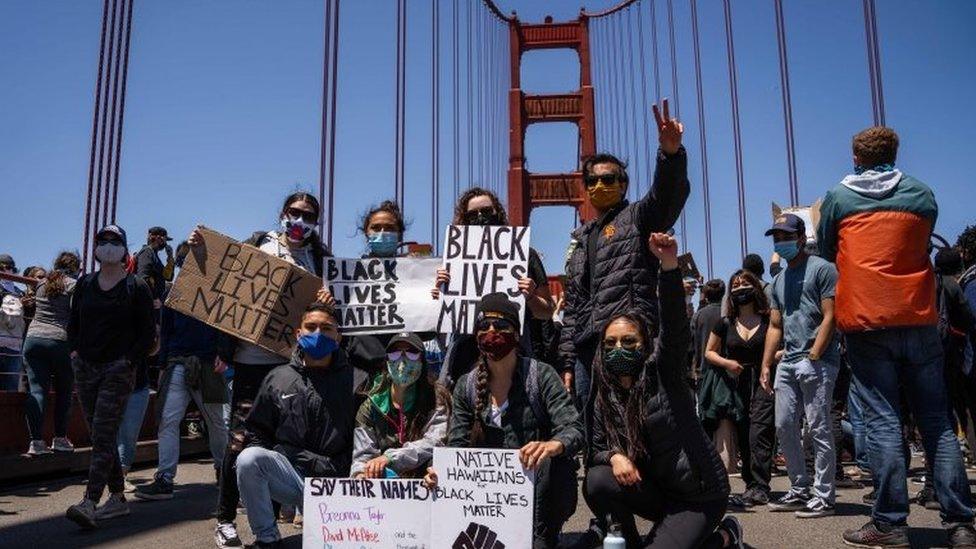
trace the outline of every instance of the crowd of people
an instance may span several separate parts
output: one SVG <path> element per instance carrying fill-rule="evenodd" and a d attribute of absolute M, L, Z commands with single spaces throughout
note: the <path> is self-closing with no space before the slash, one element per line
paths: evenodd
<path fill-rule="evenodd" d="M 773 252 L 768 283 L 761 256 L 750 254 L 727 280 L 692 280 L 679 267 L 677 243 L 670 232 L 690 192 L 682 125 L 668 113 L 668 101 L 653 109 L 660 139 L 654 181 L 636 202 L 625 199 L 630 182 L 625 163 L 610 154 L 596 154 L 581 165 L 585 194 L 597 217 L 572 232 L 562 294 L 554 297 L 539 254 L 531 249 L 527 274 L 519 283 L 527 313 L 504 292 L 481 296 L 473 335 L 398 333 L 381 335 L 342 335 L 334 299 L 325 288 L 305 307 L 290 359 L 219 331 L 163 305 L 174 274 L 203 239 L 197 230 L 173 250 L 162 226 L 148 230 L 146 245 L 131 256 L 126 232 L 114 224 L 101 228 L 94 236 L 96 271 L 82 274 L 81 260 L 72 252 L 59 253 L 50 270 L 31 267 L 22 276 L 3 278 L 0 310 L 0 386 L 16 391 L 25 371 L 28 456 L 74 451 L 67 437 L 72 392 L 76 390 L 91 436 L 91 463 L 84 498 L 65 512 L 84 529 L 128 513 L 126 475 L 154 386 L 159 462 L 152 482 L 134 488 L 133 497 L 146 500 L 173 499 L 178 465 L 181 427 L 192 400 L 205 426 L 218 486 L 214 540 L 218 548 L 243 545 L 235 523 L 242 502 L 257 548 L 280 545 L 281 517 L 300 517 L 305 477 L 420 478 L 437 485 L 433 448 L 447 446 L 517 449 L 523 465 L 536 471 L 533 547 L 556 548 L 564 524 L 576 512 L 579 492 L 593 516 L 576 548 L 599 547 L 611 529 L 623 537 L 627 547 L 743 547 L 743 531 L 733 511 L 758 507 L 811 519 L 833 514 L 837 489 L 874 487 L 864 499 L 874 507 L 865 527 L 843 533 L 843 541 L 853 547 L 907 547 L 907 475 L 913 447 L 920 442 L 926 460 L 925 486 L 914 499 L 923 506 L 940 509 L 950 548 L 976 547 L 972 501 L 959 439 L 976 423 L 976 225 L 932 257 L 937 206 L 932 190 L 895 167 L 898 139 L 894 130 L 874 126 L 853 137 L 854 173 L 827 193 L 817 228 L 808 228 L 800 216 L 780 214 L 767 232 Z M 322 211 L 316 197 L 302 192 L 287 195 L 279 210 L 280 227 L 254 233 L 245 242 L 318 276 L 331 253 L 316 230 Z M 393 201 L 368 209 L 360 226 L 367 258 L 405 256 L 403 215 Z M 506 213 L 497 195 L 478 186 L 461 195 L 455 208 L 454 225 L 507 225 Z M 775 498 L 770 487 L 771 473 L 785 465 L 790 488 Z M 54 389 L 54 439 L 47 445 L 43 419 Z M 13 257 L 0 255 L 0 272 L 19 275 Z M 434 299 L 451 279 L 443 270 L 432 281 Z M 741 471 L 744 493 L 732 494 L 729 476 Z M 845 472 L 843 461 L 854 460 L 856 479 Z M 652 529 L 638 530 L 637 516 L 652 521 Z M 697 308 L 688 304 L 697 290 L 701 298 Z"/>

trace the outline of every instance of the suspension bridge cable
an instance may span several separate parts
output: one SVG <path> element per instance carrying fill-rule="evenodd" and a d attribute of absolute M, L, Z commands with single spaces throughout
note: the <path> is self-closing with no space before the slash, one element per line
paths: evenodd
<path fill-rule="evenodd" d="M 432 36 L 431 59 L 431 89 L 432 101 L 431 134 L 431 206 L 433 217 L 431 228 L 431 240 L 435 253 L 439 248 L 438 234 L 439 220 L 439 194 L 440 190 L 439 179 L 439 116 L 440 112 L 439 73 L 440 66 L 439 57 L 439 0 L 431 0 L 431 32 Z"/>
<path fill-rule="evenodd" d="M 323 50 L 322 73 L 322 98 L 320 136 L 320 165 L 318 197 L 320 204 L 326 204 L 326 173 L 328 162 L 328 105 L 330 85 L 330 65 L 331 31 L 332 26 L 331 22 L 332 0 L 323 0 Z M 331 245 L 331 231 L 326 228 L 326 216 L 319 215 L 319 230 L 327 244 Z"/>
<path fill-rule="evenodd" d="M 466 95 L 466 102 L 467 110 L 466 114 L 467 122 L 466 131 L 468 178 L 468 186 L 472 186 L 474 182 L 473 137 L 473 114 L 472 59 L 472 39 L 473 31 L 472 2 L 467 2 L 467 47 L 466 56 L 467 60 L 466 67 L 467 78 Z"/>
<path fill-rule="evenodd" d="M 96 191 L 94 214 L 96 230 L 105 224 L 102 213 L 101 204 L 103 197 L 102 185 L 104 177 L 105 141 L 106 129 L 108 118 L 110 89 L 109 88 L 111 75 L 113 70 L 111 53 L 114 47 L 115 35 L 117 0 L 112 0 L 108 47 L 106 51 L 106 56 L 108 63 L 108 69 L 102 101 L 101 124 L 97 170 Z"/>
<path fill-rule="evenodd" d="M 658 39 L 658 30 L 656 16 L 656 0 L 649 0 L 649 5 L 651 32 L 654 82 L 655 84 L 655 102 L 659 103 L 661 99 L 659 64 Z"/>
<path fill-rule="evenodd" d="M 396 25 L 395 70 L 395 113 L 394 136 L 394 146 L 395 150 L 394 167 L 395 201 L 403 212 L 404 201 L 401 193 L 401 186 L 400 159 L 402 152 L 400 137 L 401 105 L 402 100 L 400 83 L 403 69 L 401 61 L 401 55 L 403 47 L 402 38 L 403 0 L 397 0 L 395 20 Z"/>
<path fill-rule="evenodd" d="M 113 15 L 113 24 L 117 15 L 118 21 L 116 40 L 114 44 L 115 50 L 114 61 L 112 73 L 112 84 L 111 101 L 108 148 L 104 176 L 103 215 L 106 224 L 111 222 L 109 206 L 109 202 L 112 191 L 111 173 L 113 168 L 115 157 L 116 120 L 118 110 L 119 96 L 119 75 L 121 62 L 124 22 L 123 22 L 126 0 L 121 0 L 119 5 L 120 11 Z"/>
<path fill-rule="evenodd" d="M 460 189 L 460 148 L 459 141 L 460 137 L 459 126 L 460 111 L 459 104 L 460 99 L 459 88 L 459 20 L 459 0 L 454 0 L 452 10 L 452 85 L 452 124 L 453 182 L 453 203 L 458 200 Z"/>
<path fill-rule="evenodd" d="M 794 207 L 799 205 L 798 188 L 794 141 L 791 98 L 784 18 L 782 0 L 774 0 L 780 74 L 781 80 L 781 89 L 784 117 L 785 135 L 790 202 Z"/>
<path fill-rule="evenodd" d="M 743 171 L 742 149 L 736 63 L 734 45 L 731 6 L 731 0 L 723 0 L 726 36 L 726 46 L 727 52 L 732 120 L 733 124 L 733 134 L 734 154 L 736 173 L 739 225 L 740 251 L 743 258 L 746 254 L 748 249 L 746 215 L 745 186 Z"/>
<path fill-rule="evenodd" d="M 338 69 L 340 0 L 333 0 L 331 40 L 332 38 L 330 72 L 331 90 L 329 118 L 329 165 L 327 174 L 328 188 L 328 204 L 327 208 L 329 228 L 328 235 L 328 244 L 331 248 L 334 231 L 335 178 L 335 168 L 336 158 L 335 149 L 336 145 L 338 80 Z"/>
<path fill-rule="evenodd" d="M 637 100 L 636 76 L 638 72 L 634 65 L 635 57 L 633 53 L 634 48 L 633 21 L 634 10 L 629 7 L 622 13 L 625 17 L 627 48 L 627 79 L 629 83 L 630 99 L 630 112 L 632 135 L 632 141 L 630 147 L 630 153 L 634 161 L 634 173 L 638 174 L 634 185 L 635 199 L 641 197 L 640 169 L 641 161 L 638 132 L 638 114 L 637 109 L 641 102 Z M 620 32 L 622 39 L 625 33 Z"/>
<path fill-rule="evenodd" d="M 680 105 L 676 49 L 675 30 L 673 12 L 673 0 L 667 0 L 667 17 L 669 29 L 669 41 L 670 59 L 672 78 L 672 98 L 673 96 L 675 118 L 680 119 Z M 679 216 L 682 247 L 682 251 L 687 251 L 687 229 L 686 214 L 684 208 Z"/>
<path fill-rule="evenodd" d="M 885 123 L 884 101 L 881 80 L 881 73 L 879 43 L 877 31 L 876 8 L 874 0 L 863 0 L 863 8 L 865 24 L 866 48 L 868 59 L 868 65 L 871 90 L 874 125 L 882 127 Z"/>
<path fill-rule="evenodd" d="M 92 227 L 92 199 L 93 201 L 95 157 L 98 135 L 98 123 L 100 115 L 100 109 L 105 52 L 106 31 L 108 16 L 109 0 L 104 0 L 102 23 L 100 41 L 100 51 L 95 92 L 94 112 L 93 116 L 91 146 L 88 176 L 86 208 L 84 234 L 83 267 L 88 270 L 94 265 L 94 257 L 89 264 L 90 239 L 96 229 Z M 97 194 L 95 194 L 94 199 L 97 203 Z M 97 218 L 94 223 L 97 225 Z"/>
<path fill-rule="evenodd" d="M 609 49 L 609 61 L 610 75 L 609 84 L 612 99 L 610 120 L 613 126 L 614 136 L 613 147 L 618 154 L 623 145 L 623 141 L 620 132 L 620 114 L 621 110 L 620 106 L 619 87 L 619 74 L 617 71 L 617 61 L 619 57 L 616 38 L 611 36 L 612 30 L 609 23 L 607 29 Z M 615 16 L 611 16 L 608 20 L 612 23 Z"/>
<path fill-rule="evenodd" d="M 473 136 L 477 141 L 475 148 L 477 155 L 477 166 L 476 173 L 478 178 L 483 185 L 491 188 L 490 184 L 484 185 L 486 183 L 491 183 L 485 180 L 484 173 L 484 140 L 483 131 L 484 127 L 483 120 L 484 90 L 483 67 L 483 57 L 484 48 L 479 47 L 477 52 L 475 61 L 476 65 L 475 76 L 476 86 L 475 103 L 475 121 L 476 125 Z M 480 45 L 484 43 L 482 31 L 483 29 L 483 18 L 479 11 L 475 23 L 475 42 Z"/>
<path fill-rule="evenodd" d="M 129 59 L 132 21 L 133 0 L 128 0 L 127 8 L 125 42 L 122 69 L 122 77 L 119 106 L 118 137 L 116 141 L 115 161 L 113 178 L 112 193 L 111 218 L 112 223 L 116 222 L 120 166 L 121 150 L 123 135 L 126 93 L 127 85 L 127 75 Z"/>
<path fill-rule="evenodd" d="M 642 117 L 643 133 L 645 170 L 646 174 L 645 179 L 648 185 L 651 185 L 653 176 L 649 126 L 647 87 L 647 77 L 645 65 L 645 44 L 643 22 L 641 15 L 640 6 L 638 3 L 637 21 L 639 44 L 639 56 L 641 87 L 641 95 L 640 106 Z M 657 69 L 655 65 L 655 78 Z"/>
<path fill-rule="evenodd" d="M 701 159 L 703 198 L 705 230 L 706 262 L 708 275 L 710 279 L 713 273 L 712 234 L 710 204 L 710 197 L 707 152 L 707 145 L 700 54 L 700 43 L 697 8 L 697 0 L 690 0 L 692 25 L 694 62 L 696 81 L 697 104 L 699 119 L 699 135 Z"/>

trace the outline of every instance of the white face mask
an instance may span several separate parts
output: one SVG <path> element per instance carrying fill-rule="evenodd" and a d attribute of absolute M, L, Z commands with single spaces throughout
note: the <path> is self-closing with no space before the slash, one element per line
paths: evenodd
<path fill-rule="evenodd" d="M 306 222 L 300 218 L 293 218 L 287 215 L 279 221 L 287 239 L 293 242 L 302 242 L 312 234 L 317 231 L 317 225 Z"/>
<path fill-rule="evenodd" d="M 126 251 L 125 247 L 120 244 L 108 243 L 104 243 L 98 245 L 95 249 L 94 255 L 100 263 L 120 263 L 125 255 Z"/>

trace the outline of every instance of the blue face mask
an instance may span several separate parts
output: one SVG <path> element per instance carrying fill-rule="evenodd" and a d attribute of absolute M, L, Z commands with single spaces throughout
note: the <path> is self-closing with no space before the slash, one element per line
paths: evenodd
<path fill-rule="evenodd" d="M 320 331 L 316 331 L 300 336 L 298 343 L 300 348 L 303 353 L 314 360 L 320 360 L 326 357 L 338 349 L 339 344 L 336 340 Z"/>
<path fill-rule="evenodd" d="M 397 233 L 382 231 L 384 232 L 372 233 L 367 235 L 367 248 L 369 255 L 382 257 L 394 255 L 399 245 L 399 236 Z"/>
<path fill-rule="evenodd" d="M 774 249 L 777 254 L 788 262 L 793 260 L 800 252 L 797 240 L 790 240 L 788 241 L 783 241 L 774 243 Z"/>

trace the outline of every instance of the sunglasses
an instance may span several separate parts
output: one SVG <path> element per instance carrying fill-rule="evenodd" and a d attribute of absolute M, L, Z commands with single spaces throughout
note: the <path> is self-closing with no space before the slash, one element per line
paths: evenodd
<path fill-rule="evenodd" d="M 479 322 L 476 327 L 476 331 L 487 331 L 492 328 L 497 332 L 514 332 L 514 327 L 511 322 L 503 319 L 487 319 Z"/>
<path fill-rule="evenodd" d="M 586 175 L 584 178 L 584 183 L 587 188 L 595 186 L 601 181 L 606 185 L 613 185 L 627 182 L 627 177 L 616 173 L 610 173 L 612 174 L 592 175 Z"/>
<path fill-rule="evenodd" d="M 122 243 L 121 239 L 114 237 L 101 237 L 95 239 L 95 245 L 104 244 L 114 244 L 121 245 Z"/>
<path fill-rule="evenodd" d="M 633 350 L 640 346 L 641 344 L 640 340 L 634 336 L 625 336 L 618 339 L 619 338 L 608 337 L 603 339 L 603 347 L 608 350 L 617 347 L 618 345 L 623 348 L 629 350 Z"/>
<path fill-rule="evenodd" d="M 308 223 L 313 223 L 317 221 L 318 213 L 306 211 L 295 208 L 290 207 L 286 209 L 286 214 L 291 218 L 299 218 L 304 221 Z"/>
<path fill-rule="evenodd" d="M 469 210 L 464 213 L 464 218 L 469 221 L 476 220 L 482 217 L 494 217 L 496 213 L 494 207 L 486 207 L 482 208 L 473 210 Z"/>
<path fill-rule="evenodd" d="M 415 361 L 419 360 L 421 356 L 421 352 L 417 351 L 393 351 L 387 353 L 388 360 L 393 361 L 400 361 L 405 355 L 408 360 Z"/>

